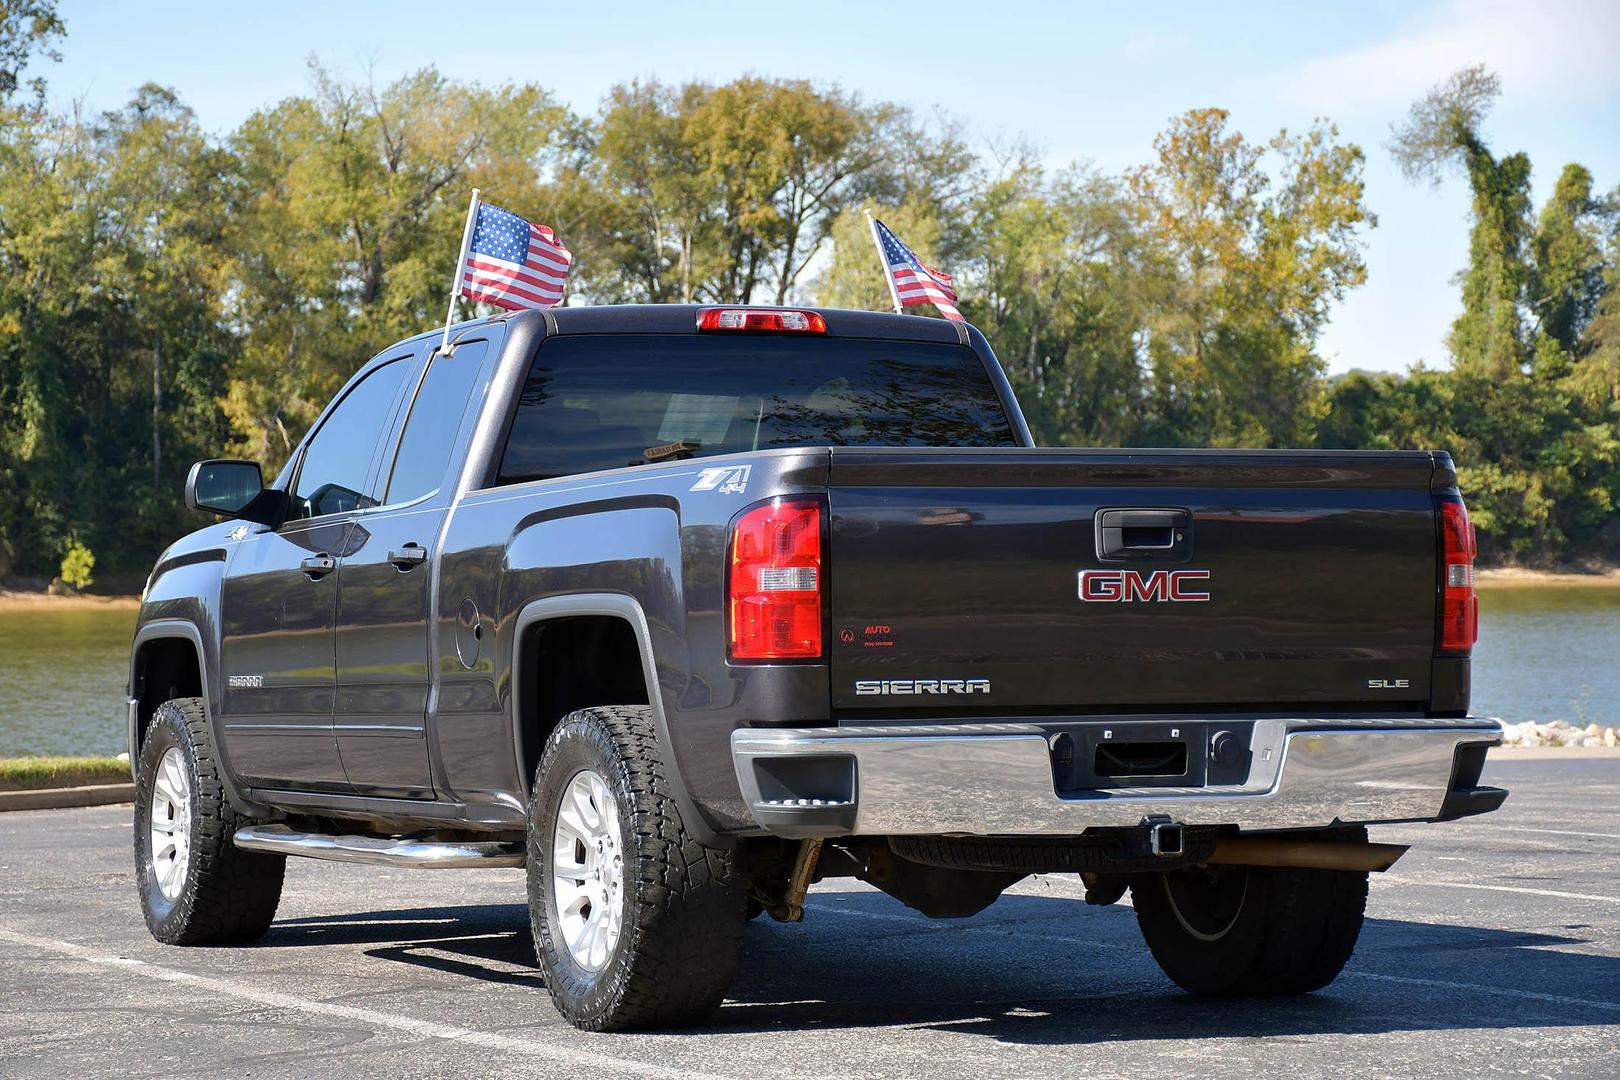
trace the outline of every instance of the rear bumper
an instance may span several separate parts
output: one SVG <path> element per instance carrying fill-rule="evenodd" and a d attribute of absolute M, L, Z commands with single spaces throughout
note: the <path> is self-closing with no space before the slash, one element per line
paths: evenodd
<path fill-rule="evenodd" d="M 1235 825 L 1246 831 L 1309 829 L 1339 824 L 1442 820 L 1494 810 L 1507 793 L 1477 785 L 1485 748 L 1502 743 L 1499 721 L 1469 718 L 1458 720 L 1366 719 L 1267 719 L 1254 723 L 1249 780 L 1238 786 L 1113 788 L 1057 795 L 1046 736 L 1038 725 L 1022 723 L 911 723 L 899 725 L 736 730 L 731 747 L 741 790 L 757 824 L 768 833 L 790 837 L 873 835 L 1073 836 L 1091 828 L 1131 827 L 1159 814 L 1184 825 Z"/>

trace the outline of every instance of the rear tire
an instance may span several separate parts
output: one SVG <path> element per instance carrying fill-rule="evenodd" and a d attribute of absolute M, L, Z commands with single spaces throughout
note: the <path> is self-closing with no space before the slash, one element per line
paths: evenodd
<path fill-rule="evenodd" d="M 1309 993 L 1332 983 L 1350 958 L 1362 926 L 1367 894 L 1366 872 L 1216 866 L 1193 868 L 1137 877 L 1131 887 L 1133 903 L 1144 938 L 1161 970 L 1185 990 L 1201 996 L 1276 996 Z"/>
<path fill-rule="evenodd" d="M 737 974 L 747 899 L 731 851 L 705 848 L 687 833 L 663 770 L 651 710 L 646 705 L 587 708 L 565 716 L 549 738 L 537 770 L 529 812 L 527 871 L 530 914 L 537 955 L 550 997 L 573 1026 L 594 1031 L 683 1026 L 703 1021 L 714 1012 Z"/>
<path fill-rule="evenodd" d="M 146 734 L 137 777 L 134 829 L 136 876 L 145 920 L 155 939 L 170 945 L 205 945 L 249 942 L 261 937 L 274 919 L 283 884 L 285 856 L 238 850 L 232 840 L 237 829 L 247 824 L 228 804 L 219 772 L 220 767 L 202 699 L 182 697 L 158 706 Z"/>

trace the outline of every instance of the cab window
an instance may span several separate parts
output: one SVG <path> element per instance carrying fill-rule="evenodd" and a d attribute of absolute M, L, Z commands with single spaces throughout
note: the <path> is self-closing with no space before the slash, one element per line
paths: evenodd
<path fill-rule="evenodd" d="M 377 444 L 391 418 L 394 404 L 410 364 L 405 357 L 377 367 L 356 384 L 328 414 L 308 444 L 292 491 L 295 513 L 303 518 L 351 511 L 374 503 L 365 497 L 364 488 Z"/>
<path fill-rule="evenodd" d="M 983 362 L 967 347 L 937 343 L 779 335 L 625 335 L 562 336 L 544 341 L 528 373 L 501 461 L 497 482 L 506 484 L 678 459 L 796 446 L 902 446 L 988 447 L 1017 445 L 1009 420 Z"/>
<path fill-rule="evenodd" d="M 435 355 L 417 392 L 399 444 L 385 501 L 389 505 L 413 501 L 438 490 L 442 484 L 467 402 L 480 372 L 488 343 L 479 341 L 459 345 L 451 355 Z"/>

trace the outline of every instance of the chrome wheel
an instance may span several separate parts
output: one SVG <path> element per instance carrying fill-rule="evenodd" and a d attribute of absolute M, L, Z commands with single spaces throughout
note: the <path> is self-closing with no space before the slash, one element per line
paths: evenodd
<path fill-rule="evenodd" d="M 191 848 L 191 785 L 185 760 L 178 747 L 169 747 L 160 759 L 154 780 L 149 820 L 149 845 L 151 872 L 165 900 L 175 901 L 184 887 L 189 867 Z"/>
<path fill-rule="evenodd" d="M 624 901 L 624 861 L 617 804 L 605 781 L 594 770 L 586 769 L 576 773 L 566 785 L 558 809 L 553 839 L 552 893 L 556 931 L 575 962 L 590 972 L 601 971 L 612 955 L 622 932 Z"/>

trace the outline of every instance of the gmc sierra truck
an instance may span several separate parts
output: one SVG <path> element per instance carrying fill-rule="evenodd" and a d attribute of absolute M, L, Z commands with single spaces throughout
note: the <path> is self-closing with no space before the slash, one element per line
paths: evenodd
<path fill-rule="evenodd" d="M 187 479 L 187 503 L 222 517 L 163 552 L 144 591 L 130 670 L 129 739 L 137 786 L 135 853 L 141 906 L 155 938 L 176 945 L 247 942 L 271 927 L 288 855 L 404 867 L 524 867 L 534 941 L 547 988 L 563 1016 L 586 1030 L 694 1024 L 714 1011 L 734 977 L 748 918 L 800 919 L 813 882 L 857 877 L 932 918 L 972 915 L 1028 874 L 1076 873 L 1092 904 L 1131 899 L 1148 948 L 1170 978 L 1195 995 L 1296 994 L 1328 985 L 1349 958 L 1362 923 L 1369 872 L 1387 869 L 1404 848 L 1368 842 L 1368 823 L 1443 821 L 1496 809 L 1507 793 L 1479 782 L 1500 724 L 1469 716 L 1469 654 L 1476 635 L 1472 531 L 1445 452 L 1038 449 L 984 337 L 960 322 L 858 311 L 626 305 L 495 316 L 401 342 L 361 365 L 268 486 L 253 462 L 201 461 Z"/>

